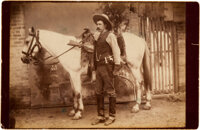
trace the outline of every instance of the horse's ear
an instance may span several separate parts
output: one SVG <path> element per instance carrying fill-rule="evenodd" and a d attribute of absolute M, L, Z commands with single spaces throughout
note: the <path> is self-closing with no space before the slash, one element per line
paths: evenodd
<path fill-rule="evenodd" d="M 39 30 L 37 30 L 36 37 L 38 41 L 39 39 Z"/>
<path fill-rule="evenodd" d="M 34 33 L 35 31 L 34 27 L 31 27 L 31 32 Z"/>
<path fill-rule="evenodd" d="M 31 35 L 35 34 L 35 30 L 34 27 L 32 27 L 28 29 L 30 35 Z"/>

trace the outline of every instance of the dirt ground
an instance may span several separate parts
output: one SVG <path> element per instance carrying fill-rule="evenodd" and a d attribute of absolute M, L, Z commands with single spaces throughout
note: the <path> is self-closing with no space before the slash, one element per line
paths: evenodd
<path fill-rule="evenodd" d="M 104 124 L 100 124 L 93 126 L 91 124 L 92 120 L 95 119 L 96 113 L 96 105 L 86 105 L 85 108 L 82 119 L 78 120 L 71 120 L 73 119 L 67 115 L 72 108 L 73 107 L 63 107 L 51 108 L 29 109 L 21 109 L 17 110 L 15 115 L 16 121 L 16 128 L 148 128 L 152 127 L 156 128 L 165 127 L 185 127 L 185 101 L 171 101 L 164 99 L 153 99 L 152 102 L 152 110 L 141 110 L 137 113 L 131 113 L 130 111 L 132 107 L 135 103 L 134 102 L 124 103 L 117 104 L 116 109 L 117 112 L 116 117 L 116 122 L 109 126 L 104 126 Z M 108 106 L 106 104 L 106 109 Z"/>

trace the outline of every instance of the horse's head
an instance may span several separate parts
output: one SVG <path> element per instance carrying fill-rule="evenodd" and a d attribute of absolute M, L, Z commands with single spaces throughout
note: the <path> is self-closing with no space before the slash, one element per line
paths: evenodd
<path fill-rule="evenodd" d="M 39 30 L 37 33 L 33 27 L 29 29 L 29 33 L 27 38 L 25 40 L 25 44 L 23 49 L 22 52 L 23 55 L 22 55 L 21 59 L 23 63 L 28 64 L 32 61 L 35 60 L 33 61 L 38 61 L 38 57 L 37 56 L 38 54 L 41 50 L 41 45 L 39 41 Z"/>

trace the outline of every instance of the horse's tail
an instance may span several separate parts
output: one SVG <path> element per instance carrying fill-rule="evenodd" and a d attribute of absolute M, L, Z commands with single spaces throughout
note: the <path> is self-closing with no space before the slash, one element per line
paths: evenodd
<path fill-rule="evenodd" d="M 145 43 L 145 50 L 143 60 L 143 66 L 144 78 L 145 88 L 148 89 L 148 87 L 151 91 L 152 89 L 152 82 L 150 68 L 150 52 L 146 42 Z"/>

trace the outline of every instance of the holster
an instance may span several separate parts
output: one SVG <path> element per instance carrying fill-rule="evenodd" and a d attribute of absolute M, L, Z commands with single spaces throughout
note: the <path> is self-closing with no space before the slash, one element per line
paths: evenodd
<path fill-rule="evenodd" d="M 101 65 L 112 64 L 113 66 L 114 62 L 113 56 L 109 55 L 104 57 L 103 55 L 99 60 L 100 61 L 95 61 L 96 63 L 96 65 Z"/>

